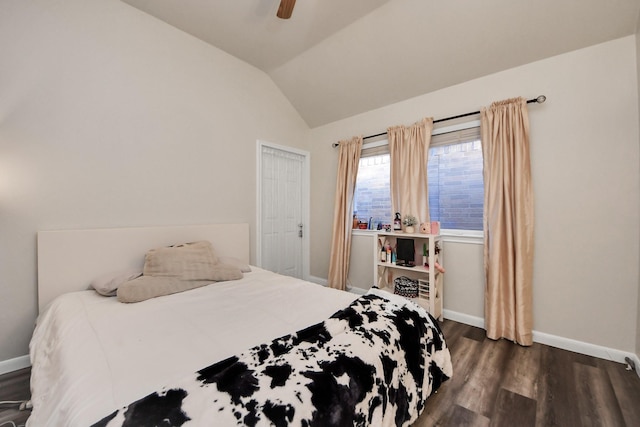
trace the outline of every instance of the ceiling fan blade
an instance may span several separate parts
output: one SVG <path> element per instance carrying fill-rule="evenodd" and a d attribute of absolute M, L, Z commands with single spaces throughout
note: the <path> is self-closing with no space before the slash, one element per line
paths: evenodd
<path fill-rule="evenodd" d="M 296 0 L 281 0 L 277 13 L 277 17 L 278 17 L 282 19 L 288 19 L 291 17 L 295 3 Z"/>

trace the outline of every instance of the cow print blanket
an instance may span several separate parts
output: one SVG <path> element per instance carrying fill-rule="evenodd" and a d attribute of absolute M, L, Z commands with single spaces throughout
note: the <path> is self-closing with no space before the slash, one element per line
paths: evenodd
<path fill-rule="evenodd" d="M 105 417 L 93 426 L 224 426 L 228 425 L 325 426 L 406 426 L 414 422 L 425 407 L 425 401 L 452 373 L 450 355 L 436 321 L 423 309 L 409 300 L 373 288 L 349 306 L 322 322 L 216 363 L 159 390 Z"/>

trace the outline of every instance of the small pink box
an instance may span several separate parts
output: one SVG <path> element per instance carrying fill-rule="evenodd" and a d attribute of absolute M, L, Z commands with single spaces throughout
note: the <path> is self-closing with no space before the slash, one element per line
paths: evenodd
<path fill-rule="evenodd" d="M 438 235 L 440 232 L 440 222 L 438 221 L 431 221 L 430 226 L 430 234 Z"/>

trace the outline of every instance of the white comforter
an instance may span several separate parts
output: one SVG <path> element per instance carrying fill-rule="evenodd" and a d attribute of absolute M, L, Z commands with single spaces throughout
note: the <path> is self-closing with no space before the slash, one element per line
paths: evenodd
<path fill-rule="evenodd" d="M 54 300 L 39 318 L 30 346 L 32 369 L 32 414 L 27 423 L 28 427 L 51 426 L 85 426 L 95 422 L 113 410 L 147 394 L 173 378 L 177 378 L 259 344 L 324 320 L 336 311 L 349 305 L 358 296 L 347 292 L 338 291 L 252 267 L 253 271 L 245 274 L 242 280 L 217 283 L 194 290 L 133 304 L 121 304 L 114 298 L 103 297 L 92 291 L 70 293 Z"/>

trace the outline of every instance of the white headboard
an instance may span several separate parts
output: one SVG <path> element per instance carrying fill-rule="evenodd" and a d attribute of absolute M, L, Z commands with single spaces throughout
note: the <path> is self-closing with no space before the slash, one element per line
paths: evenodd
<path fill-rule="evenodd" d="M 210 240 L 218 256 L 231 256 L 248 263 L 250 255 L 249 232 L 249 225 L 245 223 L 237 224 L 219 224 L 184 226 L 104 229 L 48 231 L 41 231 L 37 233 L 38 273 L 38 304 L 40 313 L 56 297 L 64 293 L 88 289 L 92 280 L 103 274 L 120 271 L 130 268 L 143 268 L 145 254 L 150 249 L 163 246 L 200 240 Z"/>

